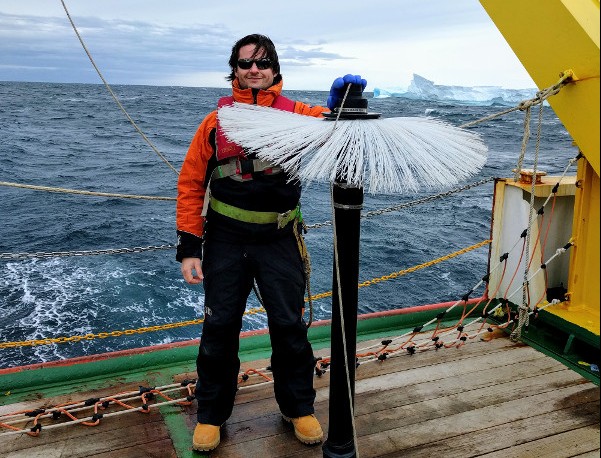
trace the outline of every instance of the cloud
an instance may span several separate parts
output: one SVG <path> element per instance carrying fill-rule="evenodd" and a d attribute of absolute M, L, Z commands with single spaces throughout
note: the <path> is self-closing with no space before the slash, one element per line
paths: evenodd
<path fill-rule="evenodd" d="M 145 84 L 161 81 L 191 81 L 191 75 L 222 73 L 224 78 L 229 72 L 227 64 L 232 44 L 240 37 L 223 25 L 197 25 L 193 27 L 166 25 L 150 22 L 85 17 L 77 19 L 76 26 L 94 61 L 108 80 L 114 83 Z M 0 66 L 0 80 L 17 79 L 34 81 L 99 82 L 98 78 L 72 28 L 65 18 L 6 15 L 0 13 L 0 61 L 7 63 Z M 317 61 L 345 59 L 351 58 L 327 51 L 321 46 L 296 42 L 277 47 L 283 64 L 289 66 L 312 65 Z"/>
<path fill-rule="evenodd" d="M 312 65 L 319 61 L 325 60 L 329 61 L 346 60 L 354 58 L 350 56 L 346 56 L 333 52 L 325 51 L 323 47 L 316 47 L 309 45 L 307 49 L 303 49 L 299 46 L 291 45 L 278 46 L 278 56 L 283 65 Z"/>
<path fill-rule="evenodd" d="M 503 76 L 516 87 L 532 87 L 531 81 L 482 8 L 471 0 L 412 2 L 401 0 L 394 3 L 378 0 L 368 3 L 350 0 L 342 7 L 339 3 L 307 0 L 301 6 L 295 2 L 264 2 L 260 14 L 234 0 L 230 2 L 178 0 L 177 8 L 163 1 L 130 2 L 103 0 L 103 2 L 72 2 L 70 12 L 94 60 L 107 80 L 113 84 L 185 85 L 226 87 L 227 63 L 233 43 L 243 35 L 256 32 L 269 35 L 276 43 L 287 89 L 329 89 L 332 79 L 347 73 L 361 73 L 368 78 L 368 87 L 401 84 L 415 72 L 442 84 L 505 86 Z M 100 79 L 94 70 L 59 4 L 38 0 L 24 1 L 1 6 L 0 22 L 0 80 L 100 83 Z"/>
<path fill-rule="evenodd" d="M 173 26 L 141 21 L 113 20 L 86 17 L 77 19 L 76 26 L 93 59 L 107 79 L 115 83 L 148 84 L 158 80 L 177 81 L 180 74 L 188 82 L 191 74 L 222 72 L 223 77 L 230 72 L 227 64 L 232 44 L 240 37 L 223 25 Z M 29 80 L 99 82 L 96 75 L 70 24 L 63 18 L 6 15 L 0 13 L 0 61 L 7 63 L 0 66 L 0 79 L 6 80 L 19 73 L 19 79 Z M 281 60 L 289 66 L 310 65 L 317 59 L 321 61 L 349 58 L 325 50 L 321 47 L 310 44 L 291 43 L 278 46 Z"/>

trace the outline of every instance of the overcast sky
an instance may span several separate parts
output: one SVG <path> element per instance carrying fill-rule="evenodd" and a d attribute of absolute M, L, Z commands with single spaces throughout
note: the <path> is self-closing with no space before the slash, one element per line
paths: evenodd
<path fill-rule="evenodd" d="M 510 88 L 534 88 L 534 84 L 477 0 L 373 0 L 336 2 L 324 0 L 242 2 L 235 0 L 65 0 L 65 4 L 101 72 L 110 84 L 133 84 L 224 87 L 229 85 L 224 78 L 229 72 L 227 64 L 232 45 L 238 38 L 251 33 L 260 33 L 270 36 L 277 46 L 286 89 L 329 90 L 332 80 L 347 73 L 360 74 L 368 80 L 368 89 L 407 86 L 414 72 L 442 85 L 481 86 L 489 85 Z M 69 23 L 60 0 L 0 0 L 0 80 L 101 83 Z"/>

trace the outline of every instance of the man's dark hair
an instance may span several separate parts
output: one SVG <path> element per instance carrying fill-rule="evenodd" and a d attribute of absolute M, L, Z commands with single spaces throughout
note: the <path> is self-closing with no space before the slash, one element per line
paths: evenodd
<path fill-rule="evenodd" d="M 225 78 L 229 81 L 233 81 L 236 77 L 234 72 L 237 67 L 237 63 L 239 55 L 239 50 L 246 45 L 253 44 L 255 45 L 255 49 L 251 57 L 254 58 L 259 55 L 264 49 L 265 53 L 265 57 L 269 59 L 272 63 L 272 69 L 277 76 L 274 79 L 274 83 L 278 83 L 282 78 L 280 74 L 280 68 L 278 56 L 274 44 L 269 37 L 259 34 L 252 34 L 244 37 L 237 41 L 233 47 L 229 61 L 229 65 L 231 69 L 231 73 Z"/>

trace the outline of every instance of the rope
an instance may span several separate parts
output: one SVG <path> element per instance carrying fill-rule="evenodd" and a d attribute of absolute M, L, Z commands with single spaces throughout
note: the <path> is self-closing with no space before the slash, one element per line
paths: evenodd
<path fill-rule="evenodd" d="M 362 214 L 360 218 L 369 218 L 396 211 L 422 204 L 460 192 L 494 181 L 495 177 L 489 177 L 476 182 L 440 193 L 394 206 L 376 210 L 369 211 Z M 306 226 L 307 229 L 317 229 L 332 225 L 332 221 L 327 221 Z"/>
<path fill-rule="evenodd" d="M 90 341 L 98 338 L 102 339 L 110 337 L 114 337 L 129 336 L 139 334 L 183 327 L 193 325 L 201 324 L 205 321 L 202 319 L 195 319 L 193 320 L 139 328 L 135 329 L 129 329 L 121 331 L 101 332 L 96 334 L 92 333 L 67 337 L 47 338 L 28 340 L 24 341 L 4 342 L 0 343 L 0 349 L 23 347 L 30 347 L 42 345 L 79 342 L 85 340 Z"/>
<path fill-rule="evenodd" d="M 148 138 L 138 126 L 125 109 L 114 92 L 111 87 L 105 79 L 96 64 L 92 56 L 84 42 L 68 10 L 64 0 L 60 0 L 75 33 L 83 48 L 94 68 L 104 84 L 106 88 L 120 109 L 124 114 L 135 129 L 141 136 L 145 142 L 149 145 L 158 156 L 166 164 L 178 175 L 178 172 Z"/>
<path fill-rule="evenodd" d="M 184 380 L 180 383 L 154 388 L 141 387 L 138 391 L 124 392 L 109 396 L 54 406 L 50 408 L 12 412 L 0 415 L 0 428 L 11 430 L 0 434 L 0 438 L 25 433 L 31 436 L 39 436 L 42 430 L 46 431 L 73 425 L 98 426 L 101 420 L 133 412 L 142 413 L 149 413 L 151 408 L 177 404 L 182 406 L 191 405 L 195 381 Z M 382 341 L 377 351 L 368 351 L 373 345 L 359 349 L 356 355 L 358 362 L 362 364 L 377 362 L 382 363 L 393 357 L 410 356 L 417 351 L 425 351 L 435 349 L 459 347 L 470 341 L 475 342 L 477 337 L 491 332 L 491 328 L 483 330 L 481 326 L 476 332 L 470 334 L 465 330 L 473 325 L 479 320 L 475 320 L 465 325 L 459 336 L 443 344 L 427 336 L 430 332 L 422 332 L 418 334 L 426 337 L 422 339 L 414 339 L 415 333 L 406 343 L 390 349 L 392 341 L 404 336 Z M 269 367 L 260 369 L 249 369 L 239 374 L 238 385 L 248 382 L 251 377 L 262 378 L 263 382 L 239 386 L 239 390 L 253 389 L 257 387 L 273 383 L 273 379 L 267 376 L 264 372 L 270 372 Z M 316 376 L 320 377 L 325 374 L 330 366 L 330 358 L 326 356 L 316 362 Z M 174 400 L 164 393 L 187 389 L 188 396 Z M 43 426 L 41 420 L 45 419 L 58 420 L 64 415 L 72 420 Z M 87 409 L 94 409 L 94 415 L 82 418 L 78 418 L 73 414 Z M 33 417 L 33 428 L 20 428 L 13 425 L 31 421 Z M 105 413 L 98 413 L 112 406 L 120 406 L 122 410 Z M 168 401 L 151 403 L 147 402 L 153 399 L 157 395 Z M 138 399 L 143 404 L 137 407 L 125 402 Z M 543 310 L 557 301 L 553 301 L 537 310 Z M 483 341 L 491 341 L 492 339 L 479 339 Z M 505 326 L 514 320 L 510 320 Z M 406 344 L 411 342 L 412 346 Z"/>
<path fill-rule="evenodd" d="M 112 197 L 120 198 L 139 199 L 152 200 L 175 201 L 177 198 L 171 197 L 136 195 L 110 193 L 87 191 L 64 188 L 32 185 L 17 183 L 0 181 L 0 186 L 19 188 L 59 193 L 65 193 L 91 196 Z"/>
<path fill-rule="evenodd" d="M 522 166 L 526 151 L 528 142 L 530 135 L 530 128 L 531 110 L 528 106 L 524 119 L 524 132 L 521 147 L 520 154 L 517 165 L 515 171 L 514 177 L 514 181 L 519 181 L 520 177 L 520 173 L 522 169 Z M 534 173 L 533 177 L 533 181 L 535 181 L 536 176 Z"/>
<path fill-rule="evenodd" d="M 506 261 L 510 253 L 518 246 L 520 241 L 523 236 L 520 236 L 516 241 L 510 251 L 504 254 L 493 268 L 489 270 L 488 274 L 473 287 L 470 292 L 476 291 L 478 287 L 482 284 L 484 280 L 490 278 L 490 275 L 502 265 L 506 267 Z M 543 269 L 546 272 L 546 267 L 556 258 L 567 251 L 572 245 L 572 239 L 566 245 L 556 250 L 555 254 L 548 259 L 546 263 L 542 263 L 538 270 L 528 278 L 524 279 L 526 284 Z M 477 322 L 489 315 L 495 315 L 503 303 L 509 304 L 509 299 L 523 287 L 520 287 L 508 295 L 509 287 L 508 287 L 503 299 L 498 305 L 475 321 Z M 439 319 L 454 308 L 463 301 L 463 299 L 458 301 L 431 321 L 414 329 L 420 329 L 431 324 Z M 570 166 L 583 156 L 579 153 L 576 157 L 570 160 L 554 189 L 558 187 L 561 181 L 566 174 Z M 528 316 L 523 318 L 524 320 L 529 319 L 530 315 L 534 314 L 536 310 L 536 305 L 534 310 L 526 310 L 522 313 Z M 524 249 L 525 241 L 522 245 L 522 253 L 517 264 L 519 268 Z M 513 319 L 502 325 L 505 327 L 514 322 Z M 549 196 L 542 207 L 546 206 L 550 199 Z M 411 333 L 407 333 L 400 337 L 408 336 Z M 547 306 L 537 309 L 542 310 Z M 505 272 L 504 268 L 503 277 Z"/>
<path fill-rule="evenodd" d="M 45 258 L 107 254 L 138 253 L 155 250 L 164 249 L 174 249 L 175 245 L 162 245 L 157 246 L 114 249 L 81 251 L 65 252 L 47 252 L 25 253 L 0 253 L 0 260 L 22 260 L 36 258 Z M 494 181 L 495 177 L 488 177 L 477 182 L 460 187 L 451 190 L 412 201 L 391 207 L 369 211 L 361 215 L 361 218 L 369 218 L 396 211 L 422 204 L 485 184 Z M 311 225 L 304 225 L 304 230 L 315 229 L 331 226 L 331 220 Z M 104 193 L 93 193 L 86 191 L 78 191 L 77 194 L 90 194 L 108 196 L 126 196 L 124 195 L 111 195 Z M 60 188 L 47 188 L 53 192 L 65 192 Z M 168 200 L 172 198 L 155 198 L 151 196 L 141 196 L 155 199 Z M 17 187 L 30 187 L 33 185 L 19 185 Z M 0 186 L 4 183 L 0 181 Z M 568 171 L 565 169 L 564 174 Z M 35 188 L 42 188 L 41 186 Z"/>
<path fill-rule="evenodd" d="M 149 413 L 150 409 L 175 404 L 190 405 L 193 398 L 194 380 L 185 380 L 181 382 L 155 388 L 141 387 L 136 391 L 128 391 L 102 397 L 56 405 L 35 410 L 23 410 L 0 415 L 0 427 L 11 431 L 0 433 L 0 437 L 25 433 L 31 436 L 39 436 L 42 430 L 51 430 L 75 425 L 98 426 L 102 419 L 134 412 L 141 413 Z M 382 363 L 388 358 L 412 355 L 417 350 L 424 351 L 434 348 L 450 348 L 462 345 L 467 341 L 475 341 L 475 337 L 491 331 L 479 329 L 470 335 L 465 328 L 461 336 L 454 339 L 443 345 L 433 345 L 431 337 L 427 337 L 428 332 L 419 333 L 426 338 L 420 340 L 411 338 L 412 348 L 405 344 L 390 349 L 391 340 L 382 341 L 377 351 L 368 351 L 373 345 L 359 349 L 356 354 L 357 360 L 360 364 L 376 362 Z M 238 382 L 239 390 L 253 389 L 257 387 L 273 383 L 273 379 L 264 373 L 271 372 L 270 367 L 258 369 L 251 368 L 239 373 Z M 321 377 L 330 366 L 331 357 L 325 356 L 316 362 L 315 375 Z M 188 396 L 174 400 L 166 394 L 182 389 L 187 390 Z M 77 418 L 75 414 L 92 408 L 95 415 Z M 33 428 L 12 426 L 31 421 L 33 417 Z M 153 400 L 157 395 L 168 401 L 149 404 L 148 400 Z M 121 410 L 105 413 L 99 413 L 111 407 L 121 407 Z M 261 378 L 262 382 L 243 385 L 252 378 Z M 62 422 L 43 425 L 41 421 L 45 419 Z M 142 402 L 138 407 L 129 402 L 135 400 Z M 468 328 L 476 322 L 471 322 L 464 327 Z M 63 416 L 68 417 L 69 421 L 63 422 Z"/>
<path fill-rule="evenodd" d="M 49 408 L 43 408 L 35 410 L 28 410 L 0 415 L 0 428 L 6 428 L 11 430 L 10 432 L 2 433 L 0 437 L 25 433 L 34 437 L 39 436 L 42 430 L 49 430 L 73 425 L 98 426 L 103 418 L 118 416 L 126 413 L 133 412 L 148 414 L 151 408 L 155 408 L 167 405 L 177 404 L 181 406 L 189 406 L 194 398 L 192 390 L 196 382 L 186 380 L 178 384 L 167 385 L 166 387 L 154 388 L 140 386 L 138 391 L 119 393 L 115 395 L 101 398 L 94 398 L 75 403 L 62 404 Z M 165 393 L 185 389 L 188 394 L 185 398 L 173 399 Z M 77 418 L 74 413 L 93 409 L 94 415 L 83 418 Z M 20 428 L 12 425 L 30 421 L 33 417 L 33 428 Z M 107 413 L 100 413 L 112 406 L 118 406 L 123 409 Z M 41 423 L 45 418 L 54 421 L 60 420 L 62 422 L 46 425 Z M 149 401 L 153 400 L 158 396 L 167 401 L 149 404 Z M 124 401 L 138 400 L 142 405 L 134 406 Z M 63 416 L 68 417 L 69 421 L 63 422 Z"/>
<path fill-rule="evenodd" d="M 543 104 L 539 104 L 539 109 L 537 129 L 537 136 L 535 150 L 531 188 L 530 202 L 528 212 L 528 226 L 526 239 L 524 277 L 523 284 L 522 304 L 519 308 L 519 320 L 516 329 L 512 332 L 510 337 L 514 342 L 520 339 L 523 326 L 528 327 L 529 323 L 529 316 L 530 306 L 528 298 L 529 287 L 528 276 L 529 272 L 530 244 L 532 220 L 534 209 L 536 182 L 536 174 L 538 165 L 542 127 Z"/>
<path fill-rule="evenodd" d="M 421 326 L 416 327 L 413 331 L 392 339 L 391 343 L 398 339 L 408 336 L 410 336 L 409 340 L 402 345 L 406 345 L 416 333 L 420 331 L 425 327 L 439 320 L 447 313 L 464 300 L 457 301 L 457 302 L 433 319 Z M 503 305 L 504 301 L 500 301 L 499 304 L 485 314 L 462 326 L 463 328 L 479 322 L 483 319 L 488 316 L 494 315 L 495 311 L 499 309 Z M 572 244 L 571 241 L 563 247 L 556 250 L 555 254 L 548 259 L 544 265 L 547 266 L 559 256 L 567 251 Z M 525 312 L 528 316 L 532 315 L 538 311 L 543 310 L 547 307 L 556 302 L 554 301 L 545 305 L 545 306 Z M 529 281 L 542 270 L 546 270 L 542 266 L 526 280 Z M 523 288 L 520 286 L 513 291 L 507 298 L 508 299 L 518 292 Z M 453 329 L 442 334 L 441 336 L 447 335 L 455 330 Z M 512 319 L 507 322 L 504 326 L 505 326 L 516 321 Z M 478 288 L 474 287 L 471 291 L 474 291 Z M 498 263 L 495 269 L 502 264 Z M 482 280 L 478 283 L 481 284 Z"/>
<path fill-rule="evenodd" d="M 0 260 L 11 260 L 16 261 L 29 259 L 44 258 L 67 257 L 87 256 L 111 254 L 138 253 L 161 250 L 176 249 L 175 245 L 168 244 L 166 245 L 141 247 L 113 249 L 95 250 L 67 251 L 69 252 L 44 252 L 22 253 L 0 253 Z"/>
<path fill-rule="evenodd" d="M 176 247 L 172 245 L 163 245 L 156 247 L 149 247 L 143 248 L 139 247 L 131 248 L 65 252 L 54 252 L 46 253 L 42 252 L 30 253 L 0 253 L 0 259 L 16 260 L 34 258 L 46 258 L 64 256 L 78 256 L 104 254 L 113 254 L 139 252 L 160 249 L 170 249 Z M 477 182 L 460 187 L 451 190 L 412 201 L 391 207 L 369 211 L 361 215 L 362 218 L 368 218 L 400 210 L 425 203 L 463 191 L 494 181 L 495 177 L 488 177 Z M 174 200 L 176 198 L 151 196 L 117 194 L 75 190 L 63 188 L 57 188 L 6 182 L 0 182 L 0 186 L 5 186 L 38 190 L 61 193 L 70 193 L 83 195 L 155 200 Z M 304 225 L 304 229 L 308 230 L 331 226 L 331 220 L 311 225 Z M 570 163 L 562 175 L 565 176 Z M 578 157 L 572 160 L 574 161 L 578 160 Z"/>
<path fill-rule="evenodd" d="M 70 337 L 47 338 L 10 342 L 0 342 L 0 349 L 74 342 L 78 342 L 84 340 L 93 340 L 97 338 L 103 338 L 127 336 L 149 332 L 153 332 L 200 324 L 204 323 L 203 318 L 186 321 L 119 331 L 103 332 L 95 334 L 91 333 L 81 336 L 78 335 Z M 406 269 L 359 283 L 358 288 L 370 286 L 386 281 L 392 280 L 401 276 L 455 257 L 473 250 L 490 243 L 490 240 L 486 240 L 428 262 Z M 307 302 L 321 299 L 332 296 L 332 291 L 331 291 L 307 297 L 304 302 Z M 248 316 L 266 312 L 262 306 L 245 311 L 244 315 Z"/>
<path fill-rule="evenodd" d="M 420 340 L 414 339 L 416 335 L 426 335 L 430 332 L 411 332 L 411 337 L 405 343 L 394 348 L 389 347 L 396 340 L 409 334 L 409 333 L 382 341 L 381 344 L 367 346 L 358 350 L 356 356 L 359 364 L 374 362 L 383 362 L 390 357 L 406 356 L 412 355 L 418 350 L 422 351 L 434 349 L 459 347 L 470 341 L 475 341 L 475 338 L 482 335 L 494 331 L 490 328 L 484 330 L 481 325 L 474 334 L 469 334 L 466 329 L 476 325 L 481 318 L 479 318 L 463 326 L 458 336 L 444 344 L 440 340 L 440 338 L 435 338 L 438 327 L 434 331 L 433 335 Z M 326 373 L 331 364 L 331 357 L 325 356 L 319 359 L 316 363 L 316 375 L 320 376 Z M 271 381 L 239 387 L 242 389 L 251 388 L 271 382 Z M 558 302 L 556 300 L 539 308 L 538 311 L 543 310 L 549 306 Z M 260 369 L 247 371 L 250 372 L 270 371 L 269 367 Z M 497 328 L 504 328 L 515 320 L 510 320 Z M 455 325 L 445 335 L 458 330 Z M 263 373 L 257 373 L 256 375 L 267 378 Z M 368 351 L 375 347 L 379 347 L 377 351 Z M 244 382 L 248 381 L 251 377 L 243 378 Z M 475 306 L 468 314 L 474 311 Z M 490 341 L 493 339 L 488 339 L 485 341 Z M 399 352 L 404 349 L 404 353 Z M 533 310 L 531 314 L 536 313 Z M 406 344 L 412 344 L 410 347 Z M 466 315 L 461 318 L 464 319 Z"/>
<path fill-rule="evenodd" d="M 461 128 L 465 128 L 470 127 L 474 125 L 500 117 L 515 111 L 520 110 L 520 105 L 513 107 L 493 114 L 485 117 L 480 118 L 471 122 L 465 123 L 459 126 Z"/>
<path fill-rule="evenodd" d="M 550 97 L 557 94 L 564 86 L 573 81 L 573 70 L 566 70 L 560 74 L 560 79 L 553 85 L 537 92 L 534 98 L 529 99 L 522 101 L 516 106 L 488 116 L 480 118 L 474 121 L 462 124 L 458 127 L 465 128 L 470 127 L 479 123 L 491 120 L 496 118 L 518 110 L 523 111 L 528 110 L 530 107 L 541 104 Z"/>
<path fill-rule="evenodd" d="M 314 316 L 313 301 L 311 291 L 311 285 L 310 281 L 311 275 L 311 261 L 308 249 L 304 238 L 298 229 L 299 222 L 297 217 L 293 222 L 293 230 L 304 267 L 307 293 L 309 308 L 309 320 L 306 325 L 308 329 L 313 322 Z M 304 222 L 300 222 L 306 233 L 306 226 Z"/>
<path fill-rule="evenodd" d="M 480 335 L 493 330 L 490 326 L 486 331 L 482 325 L 474 335 L 469 335 L 465 332 L 465 328 L 472 326 L 488 316 L 495 315 L 502 303 L 498 305 L 489 312 L 466 324 L 461 324 L 461 331 L 457 326 L 442 333 L 438 333 L 438 323 L 432 337 L 419 343 L 415 342 L 414 337 L 420 330 L 436 321 L 438 322 L 444 315 L 455 307 L 461 301 L 457 301 L 456 303 L 440 314 L 436 318 L 425 324 L 416 328 L 411 332 L 387 341 L 382 342 L 382 346 L 379 351 L 364 353 L 366 354 L 357 353 L 363 362 L 383 361 L 389 357 L 402 355 L 400 353 L 395 355 L 393 353 L 405 349 L 409 355 L 414 354 L 418 350 L 427 350 L 430 348 L 445 348 L 458 347 Z M 128 330 L 123 332 L 117 331 L 110 333 L 98 334 L 99 337 L 107 337 L 111 335 L 130 335 L 135 333 L 146 332 L 163 328 L 177 327 L 200 322 L 202 320 L 191 320 L 193 321 L 146 328 L 136 330 Z M 567 251 L 572 244 L 571 241 L 562 248 L 557 249 L 554 255 L 549 258 L 543 265 L 547 266 L 556 258 Z M 0 416 L 1 421 L 0 426 L 13 430 L 11 433 L 4 433 L 7 435 L 16 432 L 25 432 L 10 425 L 4 420 L 14 414 Z M 458 336 L 449 343 L 444 344 L 440 342 L 440 338 L 448 335 L 456 329 L 459 330 Z M 396 349 L 391 349 L 387 347 L 394 341 L 407 336 L 410 335 L 409 339 Z M 319 372 L 316 366 L 316 371 L 317 375 L 325 374 L 325 364 L 328 364 L 328 358 L 322 358 L 322 361 L 317 363 L 320 367 Z M 263 383 L 270 383 L 271 379 L 265 375 L 259 370 L 252 369 L 245 372 L 246 375 L 250 374 L 254 374 L 262 377 L 268 381 Z M 71 422 L 71 424 L 76 422 L 84 424 L 88 422 L 90 427 L 98 424 L 99 417 L 92 423 L 88 420 L 94 420 L 94 417 Z M 90 334 L 85 336 L 76 336 L 73 338 L 62 338 L 62 341 L 87 339 L 91 340 L 93 335 Z M 537 309 L 528 311 L 528 317 L 558 301 L 553 302 Z M 160 404 L 163 405 L 185 402 L 187 399 L 179 399 Z M 510 318 L 505 324 L 496 327 L 503 328 L 516 321 Z M 564 172 L 564 176 L 568 168 L 580 157 L 580 153 L 577 157 L 572 159 Z M 525 281 L 527 282 L 536 275 L 544 268 L 542 266 Z M 476 309 L 474 306 L 470 312 L 462 316 L 460 323 Z M 483 281 L 482 279 L 471 291 L 475 291 Z M 501 263 L 500 261 L 491 271 L 491 272 L 498 268 Z M 508 298 L 512 297 L 520 288 L 517 288 Z M 249 311 L 249 313 L 258 313 L 259 309 Z M 38 429 L 31 435 L 38 435 L 40 429 Z M 481 246 L 490 241 L 484 241 L 477 245 Z M 128 412 L 126 411 L 115 413 L 115 415 Z M 42 414 L 38 414 L 35 420 L 39 419 Z M 502 257 L 502 262 L 506 261 L 507 257 Z M 359 351 L 363 351 L 373 347 L 368 347 Z M 0 348 L 4 348 L 4 345 L 0 344 Z M 370 359 L 363 361 L 366 357 Z M 142 409 L 135 409 L 136 412 Z M 517 242 L 513 247 L 517 246 Z M 459 251 L 466 251 L 466 249 Z"/>
<path fill-rule="evenodd" d="M 535 105 L 540 104 L 553 95 L 557 94 L 565 85 L 572 81 L 573 73 L 568 70 L 561 74 L 560 80 L 552 86 L 537 92 L 534 98 L 522 101 L 516 106 L 459 126 L 465 128 L 506 115 L 517 110 L 526 111 L 525 128 L 525 140 L 529 135 L 530 108 Z M 9 186 L 54 192 L 64 192 L 76 194 L 115 197 L 157 200 L 175 200 L 175 198 L 163 197 L 129 195 L 80 191 L 68 189 L 46 187 L 4 182 L 0 182 L 0 186 Z M 103 82 L 119 106 L 136 129 L 157 153 L 161 155 L 140 130 L 122 106 L 98 69 L 77 30 L 63 1 L 61 0 L 70 21 L 88 56 Z M 445 196 L 488 182 L 494 178 L 480 180 L 480 182 L 416 201 L 414 202 L 419 203 L 436 198 Z M 522 149 L 515 177 L 517 181 L 525 152 L 525 145 L 523 140 Z M 314 225 L 308 225 L 306 229 L 309 229 L 331 225 L 330 220 L 323 223 L 318 223 Z M 334 129 L 342 111 L 340 110 L 333 126 Z M 343 105 L 349 91 L 349 85 L 343 99 Z M 410 203 L 387 211 L 412 205 Z M 176 173 L 178 172 L 167 162 Z"/>

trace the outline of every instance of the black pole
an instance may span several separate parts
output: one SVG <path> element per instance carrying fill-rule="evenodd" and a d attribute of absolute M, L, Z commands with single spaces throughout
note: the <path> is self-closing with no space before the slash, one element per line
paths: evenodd
<path fill-rule="evenodd" d="M 335 181 L 332 198 L 334 207 L 335 235 L 337 242 L 337 259 L 334 252 L 331 340 L 330 386 L 329 395 L 329 424 L 328 437 L 322 448 L 324 457 L 334 458 L 351 458 L 356 457 L 353 429 L 353 413 L 355 385 L 357 315 L 358 307 L 359 248 L 360 232 L 360 215 L 363 202 L 363 188 L 347 187 L 345 182 Z M 344 321 L 344 331 L 346 338 L 346 351 L 347 359 L 345 368 L 344 347 L 342 333 L 342 321 Z M 343 308 L 341 320 L 338 287 L 340 285 Z M 346 368 L 348 367 L 350 386 L 350 395 Z M 337 269 L 340 273 L 340 283 L 338 282 Z"/>

